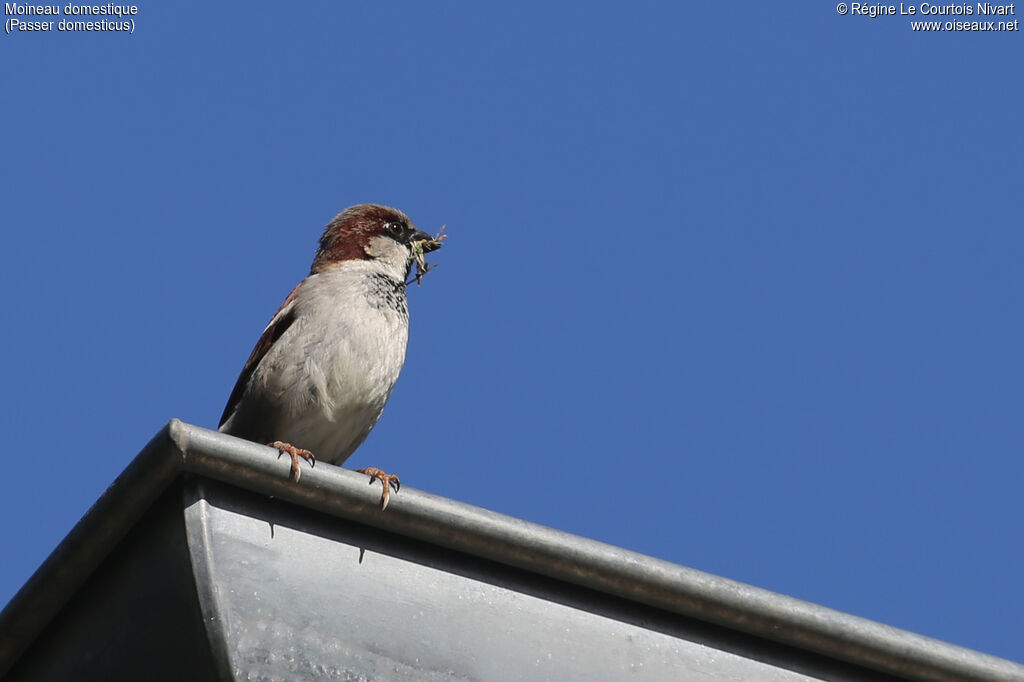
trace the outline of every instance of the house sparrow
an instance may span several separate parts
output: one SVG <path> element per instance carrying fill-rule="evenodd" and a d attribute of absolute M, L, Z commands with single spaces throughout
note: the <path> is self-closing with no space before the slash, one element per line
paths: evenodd
<path fill-rule="evenodd" d="M 363 204 L 349 207 L 334 218 L 324 230 L 309 275 L 294 288 L 265 329 L 242 370 L 221 417 L 219 431 L 269 445 L 292 457 L 292 476 L 298 481 L 300 456 L 315 465 L 315 456 L 334 464 L 342 464 L 367 437 L 384 409 L 404 363 L 408 336 L 406 281 L 414 258 L 413 245 L 432 252 L 441 244 L 419 229 L 399 210 L 379 205 Z M 386 508 L 391 487 L 399 488 L 398 477 L 373 468 L 358 470 L 383 483 L 382 508 Z"/>

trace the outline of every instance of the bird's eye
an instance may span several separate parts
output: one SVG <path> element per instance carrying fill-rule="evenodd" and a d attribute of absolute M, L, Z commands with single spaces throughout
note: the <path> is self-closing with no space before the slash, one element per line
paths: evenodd
<path fill-rule="evenodd" d="M 388 222 L 386 227 L 391 234 L 399 235 L 403 233 L 405 229 L 405 225 L 400 222 Z"/>

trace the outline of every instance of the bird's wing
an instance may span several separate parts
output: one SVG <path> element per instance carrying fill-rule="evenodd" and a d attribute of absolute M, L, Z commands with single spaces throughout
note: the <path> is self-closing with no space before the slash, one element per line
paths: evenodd
<path fill-rule="evenodd" d="M 266 327 L 247 360 L 233 389 L 220 420 L 219 426 L 223 426 L 235 410 L 244 393 L 249 381 L 257 367 L 272 346 L 293 323 L 295 315 L 295 302 L 297 293 L 302 285 L 301 281 L 290 293 Z"/>

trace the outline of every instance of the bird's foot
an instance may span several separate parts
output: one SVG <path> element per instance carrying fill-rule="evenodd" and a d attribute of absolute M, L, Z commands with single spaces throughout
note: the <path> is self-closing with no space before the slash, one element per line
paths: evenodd
<path fill-rule="evenodd" d="M 356 471 L 370 476 L 370 486 L 376 480 L 381 481 L 383 488 L 381 498 L 381 509 L 384 510 L 388 506 L 391 488 L 397 493 L 400 488 L 400 481 L 398 475 L 389 474 L 375 467 L 367 467 Z"/>
<path fill-rule="evenodd" d="M 281 441 L 275 441 L 267 445 L 278 449 L 279 455 L 288 454 L 291 459 L 291 476 L 296 483 L 300 477 L 300 470 L 298 460 L 300 457 L 308 461 L 311 466 L 315 466 L 316 460 L 312 452 L 308 450 L 302 449 Z"/>

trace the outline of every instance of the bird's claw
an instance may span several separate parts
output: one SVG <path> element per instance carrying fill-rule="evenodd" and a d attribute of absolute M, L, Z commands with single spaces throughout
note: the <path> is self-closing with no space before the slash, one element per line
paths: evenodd
<path fill-rule="evenodd" d="M 300 457 L 306 460 L 310 463 L 311 467 L 315 466 L 316 461 L 315 457 L 311 451 L 299 448 L 287 443 L 280 441 L 275 441 L 267 445 L 277 449 L 279 453 L 279 458 L 283 454 L 288 454 L 291 459 L 291 475 L 294 481 L 298 482 L 301 473 L 298 462 Z"/>
<path fill-rule="evenodd" d="M 370 476 L 370 486 L 375 480 L 379 480 L 382 484 L 381 509 L 385 511 L 389 502 L 390 494 L 392 487 L 397 494 L 400 488 L 400 481 L 398 475 L 389 474 L 375 467 L 366 467 L 355 471 Z"/>

